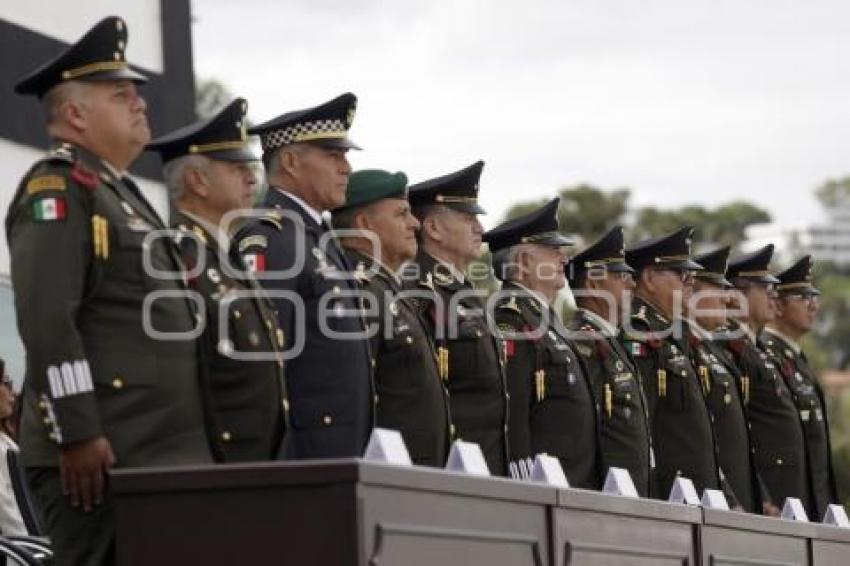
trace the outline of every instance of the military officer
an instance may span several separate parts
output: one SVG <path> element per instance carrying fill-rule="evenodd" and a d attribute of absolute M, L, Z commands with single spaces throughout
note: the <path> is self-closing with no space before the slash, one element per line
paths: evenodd
<path fill-rule="evenodd" d="M 557 197 L 542 207 L 516 219 L 508 220 L 482 236 L 492 252 L 495 275 L 504 282 L 495 304 L 494 317 L 504 341 L 507 359 L 506 373 L 511 421 L 509 432 L 510 459 L 509 470 L 513 477 L 527 477 L 532 469 L 534 456 L 541 452 L 558 457 L 571 486 L 585 488 L 599 488 L 601 483 L 598 455 L 597 414 L 595 400 L 584 370 L 563 326 L 552 305 L 559 290 L 565 286 L 564 266 L 567 247 L 574 244 L 558 232 L 557 209 L 559 202 Z"/>
<path fill-rule="evenodd" d="M 705 268 L 695 273 L 694 295 L 688 310 L 690 357 L 700 379 L 714 427 L 718 461 L 721 471 L 722 486 L 732 508 L 749 512 L 760 512 L 760 503 L 751 458 L 751 446 L 743 400 L 739 389 L 740 377 L 737 367 L 723 346 L 715 341 L 727 324 L 728 289 L 733 285 L 724 278 L 731 249 L 727 246 L 694 256 L 693 260 Z"/>
<path fill-rule="evenodd" d="M 173 210 L 171 225 L 178 230 L 184 261 L 192 274 L 189 286 L 204 297 L 206 317 L 202 342 L 205 352 L 205 372 L 209 398 L 208 419 L 213 429 L 210 434 L 217 459 L 224 462 L 266 460 L 277 457 L 284 429 L 286 400 L 283 379 L 283 362 L 279 352 L 283 339 L 268 299 L 251 275 L 238 275 L 244 268 L 229 269 L 228 258 L 232 228 L 223 222 L 224 215 L 231 211 L 251 207 L 255 177 L 249 165 L 257 159 L 248 148 L 245 130 L 246 100 L 237 98 L 210 119 L 188 125 L 148 143 L 148 149 L 160 152 L 164 165 L 164 174 Z"/>
<path fill-rule="evenodd" d="M 375 382 L 377 397 L 376 426 L 400 431 L 414 463 L 424 465 L 441 467 L 445 464 L 450 440 L 450 426 L 448 392 L 439 374 L 433 341 L 415 305 L 403 295 L 399 271 L 404 263 L 413 259 L 417 250 L 416 234 L 419 222 L 412 216 L 407 198 L 407 177 L 403 172 L 392 173 L 381 170 L 364 170 L 353 173 L 349 181 L 345 205 L 332 211 L 335 230 L 349 230 L 351 235 L 340 238 L 366 294 L 366 298 L 372 309 L 368 321 L 374 328 L 370 346 L 376 361 Z M 360 237 L 356 232 L 362 232 L 371 237 Z"/>
<path fill-rule="evenodd" d="M 594 243 L 570 259 L 565 271 L 579 309 L 569 327 L 594 389 L 596 399 L 601 404 L 600 427 L 600 445 L 603 473 L 610 467 L 625 468 L 629 473 L 640 497 L 648 497 L 652 467 L 654 461 L 646 400 L 637 369 L 619 339 L 626 303 L 626 295 L 634 289 L 634 271 L 625 261 L 623 227 L 616 226 Z"/>
<path fill-rule="evenodd" d="M 481 296 L 485 293 L 475 289 L 463 270 L 480 255 L 483 229 L 476 216 L 484 213 L 477 201 L 480 176 L 484 163 L 479 161 L 466 168 L 410 187 L 409 200 L 414 214 L 420 222 L 419 247 L 415 263 L 411 264 L 405 274 L 406 286 L 420 294 L 417 303 L 427 322 L 437 348 L 441 378 L 448 383 L 452 418 L 457 438 L 479 444 L 491 473 L 502 476 L 507 474 L 507 439 L 508 421 L 506 389 L 503 371 L 503 346 L 490 330 Z"/>
<path fill-rule="evenodd" d="M 764 325 L 775 317 L 776 278 L 768 269 L 773 253 L 773 245 L 769 244 L 753 252 L 731 260 L 725 276 L 734 286 L 729 305 L 735 319 L 729 326 L 729 334 L 723 343 L 735 362 L 740 374 L 740 389 L 746 410 L 754 452 L 752 460 L 760 483 L 759 488 L 764 515 L 778 515 L 786 497 L 800 497 L 807 509 L 811 508 L 805 466 L 805 449 L 803 432 L 791 394 L 776 365 L 756 337 Z"/>
<path fill-rule="evenodd" d="M 820 292 L 812 283 L 812 256 L 806 255 L 777 275 L 778 308 L 774 320 L 768 321 L 759 340 L 772 356 L 786 382 L 798 411 L 806 444 L 806 463 L 811 492 L 810 519 L 822 520 L 828 505 L 838 501 L 831 455 L 830 438 L 825 399 L 819 383 L 799 343 L 800 339 L 813 328 L 819 307 L 818 299 Z"/>
<path fill-rule="evenodd" d="M 135 87 L 146 80 L 126 63 L 127 25 L 118 17 L 107 17 L 92 28 L 82 38 L 16 84 L 16 93 L 37 96 L 47 109 L 47 133 L 57 145 L 29 169 L 13 197 L 6 220 L 19 331 L 26 349 L 27 363 L 20 434 L 21 456 L 56 554 L 56 564 L 104 564 L 113 562 L 115 523 L 105 473 L 113 467 L 194 464 L 211 461 L 202 412 L 197 342 L 191 338 L 198 321 L 192 304 L 185 296 L 184 269 L 179 250 L 168 237 L 145 238 L 165 226 L 132 180 L 124 173 L 150 139 L 145 103 Z M 150 293 L 160 291 L 178 296 L 144 303 Z M 155 277 L 144 265 L 143 256 L 158 273 L 169 272 L 175 277 Z"/>
<path fill-rule="evenodd" d="M 259 217 L 247 223 L 235 236 L 236 251 L 270 295 L 285 337 L 286 377 L 290 401 L 290 427 L 284 443 L 283 457 L 295 459 L 361 456 L 373 425 L 372 361 L 362 316 L 358 286 L 348 262 L 322 214 L 344 204 L 346 187 L 351 170 L 347 156 L 348 149 L 360 149 L 347 136 L 355 112 L 356 97 L 348 92 L 316 107 L 289 112 L 248 130 L 260 136 L 269 188 Z"/>
<path fill-rule="evenodd" d="M 690 259 L 692 227 L 684 227 L 674 232 L 640 242 L 626 250 L 626 262 L 638 272 L 635 298 L 632 303 L 631 318 L 624 334 L 625 343 L 640 371 L 647 398 L 656 460 L 656 485 L 652 492 L 657 497 L 666 498 L 677 475 L 690 478 L 699 492 L 706 488 L 717 489 L 718 476 L 711 422 L 696 372 L 689 359 L 683 326 L 683 306 L 690 298 L 693 287 L 693 273 L 702 267 Z"/>

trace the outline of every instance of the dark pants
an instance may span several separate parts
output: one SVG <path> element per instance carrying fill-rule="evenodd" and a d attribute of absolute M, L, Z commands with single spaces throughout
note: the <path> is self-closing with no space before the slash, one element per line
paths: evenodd
<path fill-rule="evenodd" d="M 50 538 L 54 553 L 54 566 L 102 566 L 114 564 L 115 522 L 112 497 L 108 492 L 104 495 L 104 501 L 89 512 L 71 506 L 69 498 L 62 493 L 60 474 L 57 468 L 27 468 L 27 476 L 31 491 L 41 511 L 46 533 Z"/>

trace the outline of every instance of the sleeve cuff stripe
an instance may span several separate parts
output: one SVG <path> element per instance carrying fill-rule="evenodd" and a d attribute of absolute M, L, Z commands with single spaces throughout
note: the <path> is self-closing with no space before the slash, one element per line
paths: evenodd
<path fill-rule="evenodd" d="M 73 362 L 63 362 L 59 367 L 52 365 L 47 368 L 47 373 L 48 383 L 50 388 L 51 398 L 56 399 L 89 392 L 93 391 L 94 388 L 89 365 L 86 360 L 78 360 Z"/>

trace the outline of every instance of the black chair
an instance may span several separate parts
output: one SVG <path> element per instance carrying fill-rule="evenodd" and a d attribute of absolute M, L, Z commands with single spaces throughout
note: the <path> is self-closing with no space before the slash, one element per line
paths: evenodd
<path fill-rule="evenodd" d="M 0 558 L 4 559 L 6 566 L 41 566 L 46 563 L 37 558 L 25 548 L 21 546 L 17 543 L 6 538 L 0 536 Z"/>
<path fill-rule="evenodd" d="M 36 537 L 44 535 L 36 508 L 26 480 L 25 473 L 18 460 L 18 452 L 15 450 L 7 450 L 6 461 L 16 501 L 18 505 L 25 526 L 29 535 Z"/>

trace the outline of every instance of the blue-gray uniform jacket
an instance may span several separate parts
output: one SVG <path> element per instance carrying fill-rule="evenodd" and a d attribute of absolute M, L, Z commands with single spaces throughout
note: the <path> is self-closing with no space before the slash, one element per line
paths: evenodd
<path fill-rule="evenodd" d="M 285 439 L 282 457 L 291 459 L 358 457 L 362 455 L 373 424 L 374 388 L 372 378 L 372 359 L 365 334 L 358 286 L 348 262 L 329 230 L 317 221 L 299 204 L 280 190 L 272 186 L 263 203 L 264 215 L 247 223 L 234 238 L 235 250 L 269 294 L 285 338 L 284 345 L 286 357 L 298 353 L 287 362 L 286 379 L 290 403 L 290 429 Z"/>

